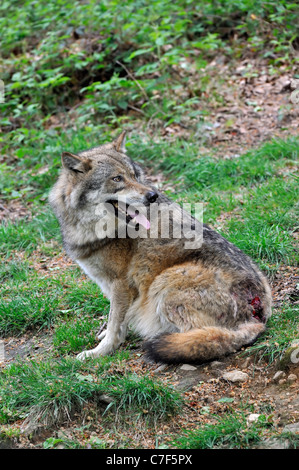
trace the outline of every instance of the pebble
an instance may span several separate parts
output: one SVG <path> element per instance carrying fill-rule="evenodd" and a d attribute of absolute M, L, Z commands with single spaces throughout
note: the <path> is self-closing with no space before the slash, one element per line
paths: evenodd
<path fill-rule="evenodd" d="M 289 347 L 288 347 L 284 353 L 284 354 L 279 363 L 279 367 L 284 370 L 285 370 L 289 367 L 294 364 L 297 364 L 299 361 L 299 340 L 298 339 L 294 340 L 293 340 Z"/>
<path fill-rule="evenodd" d="M 290 374 L 287 378 L 288 382 L 291 382 L 292 383 L 296 381 L 297 379 L 297 375 L 293 374 Z"/>
<path fill-rule="evenodd" d="M 213 361 L 212 363 L 211 361 L 210 367 L 214 369 L 222 368 L 226 365 L 222 362 L 218 361 Z"/>
<path fill-rule="evenodd" d="M 193 371 L 198 369 L 194 366 L 187 364 L 183 364 L 180 368 L 180 370 L 189 371 Z"/>
<path fill-rule="evenodd" d="M 279 385 L 282 385 L 286 383 L 287 382 L 286 379 L 280 379 L 278 382 Z"/>
<path fill-rule="evenodd" d="M 247 381 L 249 377 L 248 374 L 238 370 L 233 371 L 227 372 L 222 375 L 222 378 L 229 381 L 234 383 L 239 382 L 243 382 Z"/>
<path fill-rule="evenodd" d="M 162 364 L 156 368 L 153 372 L 154 374 L 158 374 L 166 369 L 169 366 L 166 364 Z"/>
<path fill-rule="evenodd" d="M 290 424 L 284 427 L 283 432 L 287 432 L 293 434 L 299 434 L 299 422 L 291 424 Z"/>
<path fill-rule="evenodd" d="M 289 440 L 285 439 L 282 440 L 277 438 L 269 438 L 260 442 L 256 448 L 259 449 L 287 449 L 290 447 L 290 443 Z"/>
<path fill-rule="evenodd" d="M 286 376 L 285 372 L 284 372 L 280 370 L 276 372 L 272 379 L 273 382 L 278 382 Z"/>
<path fill-rule="evenodd" d="M 257 421 L 260 415 L 261 414 L 253 413 L 251 414 L 247 417 L 247 425 L 248 425 Z"/>

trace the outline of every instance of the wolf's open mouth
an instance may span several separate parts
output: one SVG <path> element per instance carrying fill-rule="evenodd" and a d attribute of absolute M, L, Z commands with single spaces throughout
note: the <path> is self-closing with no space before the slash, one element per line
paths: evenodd
<path fill-rule="evenodd" d="M 112 205 L 117 216 L 123 218 L 125 217 L 127 223 L 131 223 L 135 225 L 139 224 L 143 226 L 147 231 L 150 227 L 150 222 L 147 218 L 141 211 L 141 210 L 136 208 L 135 209 L 133 205 L 129 205 L 123 202 L 114 200 L 109 200 L 108 203 Z"/>

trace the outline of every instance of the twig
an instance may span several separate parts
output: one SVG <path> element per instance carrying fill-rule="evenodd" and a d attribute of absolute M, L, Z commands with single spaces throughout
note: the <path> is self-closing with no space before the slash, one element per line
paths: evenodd
<path fill-rule="evenodd" d="M 117 59 L 116 63 L 120 65 L 126 72 L 136 84 L 138 86 L 146 100 L 149 100 L 149 98 L 146 92 L 142 86 L 140 84 L 135 78 L 133 74 L 128 70 L 126 66 L 119 61 Z"/>
<path fill-rule="evenodd" d="M 105 321 L 100 328 L 99 333 L 98 331 L 97 336 L 99 336 L 106 327 L 107 326 L 107 322 Z"/>
<path fill-rule="evenodd" d="M 129 104 L 128 103 L 128 107 L 133 110 L 142 114 L 145 115 L 144 111 L 143 111 L 140 109 L 133 106 Z"/>

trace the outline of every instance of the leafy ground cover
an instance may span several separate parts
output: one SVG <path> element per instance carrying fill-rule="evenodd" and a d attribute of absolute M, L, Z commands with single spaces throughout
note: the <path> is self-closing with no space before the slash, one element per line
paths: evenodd
<path fill-rule="evenodd" d="M 53 0 L 35 3 L 14 1 L 1 3 L 0 27 L 6 34 L 1 37 L 1 78 L 4 82 L 5 100 L 1 103 L 0 206 L 0 249 L 2 260 L 0 271 L 0 335 L 5 347 L 6 361 L 0 365 L 0 444 L 19 447 L 116 448 L 244 448 L 264 445 L 265 440 L 278 436 L 290 446 L 297 446 L 297 438 L 282 432 L 285 425 L 298 421 L 298 364 L 286 359 L 291 342 L 298 339 L 298 145 L 299 105 L 292 101 L 291 79 L 298 79 L 297 3 L 252 1 L 206 2 L 186 0 L 177 3 L 139 0 L 124 3 L 108 1 L 83 3 Z M 62 150 L 78 151 L 104 142 L 119 133 L 119 127 L 128 129 L 128 152 L 146 167 L 153 182 L 178 202 L 204 202 L 204 219 L 252 257 L 270 278 L 275 308 L 266 333 L 251 347 L 220 362 L 201 366 L 192 371 L 183 371 L 180 366 L 163 368 L 145 361 L 140 340 L 132 331 L 124 346 L 113 356 L 80 364 L 75 359 L 75 354 L 96 344 L 96 334 L 107 319 L 109 304 L 100 291 L 66 256 L 62 249 L 57 221 L 47 205 L 48 190 L 57 178 Z M 222 379 L 223 372 L 238 368 L 247 373 L 248 379 L 239 385 Z M 274 372 L 283 368 L 280 381 L 273 381 Z M 247 421 L 251 414 L 259 415 L 255 422 Z"/>

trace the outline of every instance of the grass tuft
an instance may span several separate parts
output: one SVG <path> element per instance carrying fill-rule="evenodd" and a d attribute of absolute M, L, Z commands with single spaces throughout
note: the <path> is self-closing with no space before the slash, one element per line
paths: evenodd
<path fill-rule="evenodd" d="M 127 419 L 129 414 L 134 412 L 144 416 L 152 422 L 160 419 L 164 419 L 177 412 L 182 404 L 181 395 L 171 387 L 164 384 L 147 376 L 139 377 L 132 373 L 112 373 L 108 370 L 111 365 L 119 363 L 127 357 L 126 353 L 119 353 L 115 356 L 99 358 L 95 360 L 90 359 L 83 363 L 70 358 L 40 362 L 34 361 L 27 363 L 16 363 L 0 372 L 0 385 L 2 393 L 0 404 L 0 422 L 5 423 L 13 422 L 17 419 L 27 417 L 27 421 L 44 424 L 48 426 L 70 419 L 74 412 L 83 414 L 86 404 L 92 404 L 101 412 L 115 406 L 119 414 L 124 413 L 123 418 Z M 111 398 L 111 405 L 104 405 L 101 397 L 104 393 Z"/>
<path fill-rule="evenodd" d="M 257 444 L 261 439 L 261 433 L 262 429 L 268 426 L 267 418 L 263 415 L 260 416 L 258 422 L 248 426 L 246 422 L 246 417 L 244 413 L 231 411 L 224 416 L 214 416 L 215 420 L 214 424 L 210 423 L 202 426 L 194 430 L 184 430 L 181 435 L 172 441 L 174 447 L 182 449 L 201 449 L 224 448 L 228 448 L 232 449 L 239 448 L 243 449 L 250 448 L 253 444 Z"/>
<path fill-rule="evenodd" d="M 53 238 L 61 241 L 58 222 L 53 213 L 53 212 L 48 209 L 42 214 L 33 217 L 33 220 L 22 219 L 16 223 L 9 222 L 6 224 L 0 224 L 0 253 L 8 256 L 15 250 L 19 251 L 23 250 L 30 254 L 40 244 Z"/>
<path fill-rule="evenodd" d="M 248 355 L 253 356 L 260 361 L 265 360 L 270 364 L 277 362 L 281 359 L 293 340 L 298 339 L 298 332 L 299 306 L 289 304 L 285 304 L 281 307 L 275 309 L 267 324 L 267 331 L 257 340 L 253 346 L 247 348 L 243 355 Z"/>

